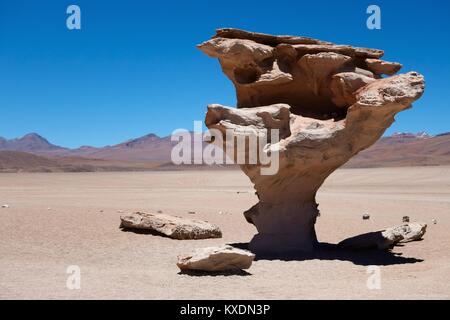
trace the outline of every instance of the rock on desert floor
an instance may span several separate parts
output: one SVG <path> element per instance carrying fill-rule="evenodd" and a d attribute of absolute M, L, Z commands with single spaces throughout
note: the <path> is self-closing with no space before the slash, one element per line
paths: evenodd
<path fill-rule="evenodd" d="M 250 183 L 240 171 L 209 171 L 129 173 L 94 173 L 0 174 L 0 203 L 8 203 L 10 208 L 0 208 L 0 299 L 24 298 L 99 299 L 109 298 L 164 299 L 335 299 L 450 298 L 450 171 L 450 167 L 419 168 L 365 169 L 343 169 L 336 172 L 328 179 L 318 196 L 321 214 L 317 224 L 319 241 L 334 244 L 352 236 L 401 224 L 403 216 L 429 224 L 424 240 L 395 248 L 393 253 L 365 252 L 345 253 L 332 251 L 291 261 L 269 260 L 256 260 L 245 273 L 211 276 L 181 274 L 176 264 L 178 255 L 196 248 L 236 243 L 247 243 L 257 230 L 245 221 L 242 212 L 257 202 Z M 223 232 L 223 239 L 180 241 L 148 234 L 119 231 L 120 216 L 134 211 L 159 212 L 208 221 L 219 226 Z M 70 290 L 66 288 L 67 268 L 72 265 L 80 266 L 81 273 L 81 290 Z M 369 265 L 379 265 L 381 269 L 381 290 L 367 289 L 368 270 Z M 367 212 L 371 219 L 364 221 L 361 216 Z M 195 210 L 195 215 L 187 213 Z"/>

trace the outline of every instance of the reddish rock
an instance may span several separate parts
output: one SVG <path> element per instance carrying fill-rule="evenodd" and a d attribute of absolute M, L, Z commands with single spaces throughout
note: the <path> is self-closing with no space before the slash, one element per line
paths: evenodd
<path fill-rule="evenodd" d="M 424 78 L 419 73 L 413 72 L 383 79 L 380 74 L 392 74 L 400 65 L 381 61 L 383 50 L 358 48 L 303 37 L 266 35 L 234 29 L 222 29 L 210 40 L 198 45 L 199 49 L 214 58 L 218 58 L 224 72 L 236 88 L 238 109 L 217 105 L 209 105 L 205 123 L 209 129 L 219 129 L 226 141 L 225 131 L 231 129 L 233 139 L 240 137 L 268 137 L 271 130 L 280 129 L 280 141 L 269 141 L 263 152 L 279 154 L 279 171 L 274 175 L 261 175 L 262 164 L 247 162 L 240 167 L 254 184 L 260 202 L 244 213 L 247 221 L 255 225 L 259 232 L 249 244 L 253 252 L 313 251 L 317 241 L 314 225 L 319 214 L 318 205 L 315 199 L 317 191 L 329 175 L 358 153 L 374 144 L 394 121 L 395 114 L 409 108 L 424 93 Z"/>

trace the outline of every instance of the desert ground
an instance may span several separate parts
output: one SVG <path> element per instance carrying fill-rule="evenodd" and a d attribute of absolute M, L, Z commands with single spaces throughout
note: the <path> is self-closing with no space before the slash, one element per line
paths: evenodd
<path fill-rule="evenodd" d="M 176 265 L 177 255 L 195 248 L 224 244 L 248 243 L 257 230 L 246 222 L 241 213 L 257 202 L 252 186 L 246 176 L 238 170 L 222 171 L 95 173 L 22 173 L 0 174 L 0 205 L 8 204 L 10 208 L 0 208 L 0 298 L 7 299 L 307 299 L 450 299 L 450 167 L 413 167 L 409 168 L 340 169 L 328 179 L 318 195 L 321 213 L 317 226 L 318 239 L 329 244 L 331 249 L 297 259 L 257 260 L 246 273 L 210 275 L 181 275 Z M 120 231 L 120 216 L 136 210 L 164 213 L 209 221 L 220 226 L 223 232 L 223 239 L 181 241 L 152 235 Z M 410 243 L 385 253 L 374 251 L 354 252 L 342 251 L 330 245 L 352 236 L 401 224 L 404 215 L 410 216 L 412 221 L 428 222 L 428 229 L 423 241 Z M 66 287 L 67 267 L 78 265 L 81 271 L 81 290 L 70 290 Z M 367 285 L 369 265 L 380 265 L 381 290 L 369 290 Z M 361 218 L 365 212 L 372 216 L 367 222 Z"/>

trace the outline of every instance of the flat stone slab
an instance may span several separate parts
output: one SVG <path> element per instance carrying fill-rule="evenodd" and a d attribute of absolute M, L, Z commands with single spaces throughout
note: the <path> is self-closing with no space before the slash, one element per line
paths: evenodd
<path fill-rule="evenodd" d="M 255 255 L 249 251 L 236 248 L 228 245 L 223 246 L 202 248 L 194 250 L 192 253 L 179 256 L 177 266 L 183 271 L 191 270 L 216 272 L 225 271 L 233 271 L 247 269 L 250 267 L 255 257 Z"/>
<path fill-rule="evenodd" d="M 399 243 L 403 243 L 408 242 L 421 240 L 426 232 L 427 224 L 423 223 L 405 223 L 405 224 L 384 230 L 384 231 L 373 232 L 360 235 L 345 240 L 338 244 L 340 247 L 352 249 L 366 249 L 375 248 L 381 250 L 389 249 Z"/>
<path fill-rule="evenodd" d="M 121 217 L 121 228 L 125 229 L 146 230 L 158 233 L 174 239 L 182 240 L 197 239 L 220 238 L 222 237 L 222 232 L 218 227 L 206 221 L 194 220 L 163 214 L 154 214 L 137 212 L 130 215 Z"/>

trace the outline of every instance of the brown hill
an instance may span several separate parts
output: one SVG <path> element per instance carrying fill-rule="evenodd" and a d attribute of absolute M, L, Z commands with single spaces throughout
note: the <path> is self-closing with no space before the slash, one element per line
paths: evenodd
<path fill-rule="evenodd" d="M 0 151 L 0 172 L 84 172 L 107 171 L 140 171 L 156 169 L 160 164 L 151 162 L 139 163 L 135 162 L 135 163 L 96 159 L 83 158 L 77 157 L 51 157 L 18 151 Z"/>
<path fill-rule="evenodd" d="M 31 133 L 19 138 L 8 140 L 0 137 L 0 151 L 18 151 L 36 153 L 43 153 L 48 152 L 63 151 L 67 149 L 51 144 L 50 142 L 38 134 L 34 133 Z"/>
<path fill-rule="evenodd" d="M 398 134 L 391 137 L 387 137 L 383 138 L 370 148 L 362 152 L 350 161 L 346 166 L 355 168 L 370 167 L 392 167 L 415 166 L 427 166 L 450 165 L 450 132 L 432 137 L 424 135 L 402 134 Z"/>
<path fill-rule="evenodd" d="M 56 160 L 28 153 L 17 151 L 0 151 L 0 172 L 7 172 L 28 171 L 26 172 L 35 171 L 53 171 L 60 166 Z"/>
<path fill-rule="evenodd" d="M 127 141 L 113 146 L 108 146 L 101 148 L 84 147 L 66 152 L 57 152 L 57 154 L 66 156 L 68 155 L 81 156 L 86 158 L 90 158 L 110 160 L 130 162 L 149 162 L 166 163 L 171 161 L 170 157 L 172 148 L 174 145 L 171 141 L 170 136 L 161 138 L 153 134 L 150 134 L 145 136 Z"/>

